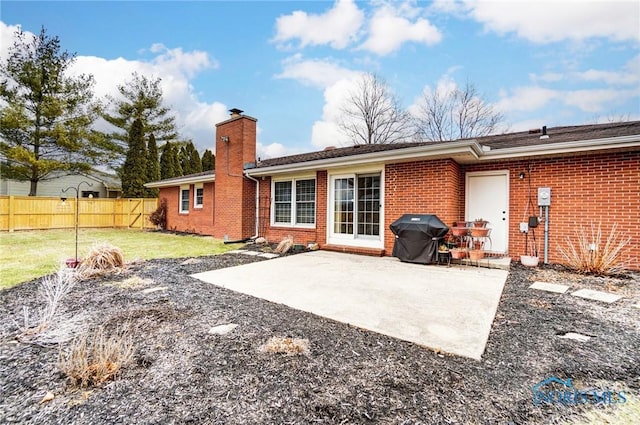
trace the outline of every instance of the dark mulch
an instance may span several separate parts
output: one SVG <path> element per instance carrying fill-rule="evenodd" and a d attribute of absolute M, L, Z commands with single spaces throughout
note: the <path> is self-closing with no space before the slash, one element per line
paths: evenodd
<path fill-rule="evenodd" d="M 87 314 L 86 327 L 105 325 L 107 329 L 120 323 L 131 322 L 135 338 L 135 361 L 114 380 L 87 391 L 71 389 L 57 369 L 58 348 L 19 343 L 15 337 L 23 305 L 36 307 L 37 280 L 0 292 L 0 305 L 5 316 L 0 325 L 0 422 L 44 424 L 184 424 L 245 424 L 378 423 L 382 424 L 511 423 L 552 423 L 580 412 L 579 407 L 533 406 L 532 386 L 550 376 L 572 379 L 578 386 L 623 385 L 636 393 L 640 386 L 639 319 L 637 282 L 632 278 L 616 279 L 577 276 L 555 268 L 529 269 L 513 264 L 482 361 L 444 355 L 429 349 L 210 285 L 188 277 L 192 273 L 266 260 L 243 255 L 227 254 L 201 258 L 197 264 L 181 265 L 184 259 L 155 260 L 131 266 L 123 274 L 80 282 L 64 302 L 66 310 Z M 532 281 L 541 279 L 571 281 L 572 288 L 604 288 L 624 293 L 628 297 L 612 305 L 528 289 Z M 289 356 L 257 351 L 272 336 L 309 338 L 311 356 Z M 112 284 L 134 276 L 154 281 L 146 286 L 122 288 Z M 213 325 L 236 323 L 239 327 L 224 336 L 208 334 Z M 570 331 L 593 336 L 587 344 L 557 337 Z M 144 294 L 141 289 L 165 285 L 168 290 Z M 48 390 L 56 394 L 52 402 L 39 403 Z"/>

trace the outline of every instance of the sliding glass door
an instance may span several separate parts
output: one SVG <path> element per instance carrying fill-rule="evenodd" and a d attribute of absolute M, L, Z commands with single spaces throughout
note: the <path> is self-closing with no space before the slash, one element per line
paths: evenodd
<path fill-rule="evenodd" d="M 334 243 L 349 243 L 349 241 L 365 241 L 376 242 L 381 241 L 381 176 L 379 172 L 375 174 L 359 174 L 335 176 L 331 178 L 331 195 L 330 199 L 332 211 L 330 218 L 330 239 Z M 365 245 L 371 245 L 371 243 L 364 242 Z"/>

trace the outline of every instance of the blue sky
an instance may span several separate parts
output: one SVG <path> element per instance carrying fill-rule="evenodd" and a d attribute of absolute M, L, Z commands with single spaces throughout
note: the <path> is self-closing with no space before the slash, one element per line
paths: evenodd
<path fill-rule="evenodd" d="M 505 114 L 505 124 L 511 132 L 542 126 L 573 125 L 623 119 L 640 120 L 640 3 L 636 1 L 434 1 L 360 1 L 342 0 L 333 2 L 317 1 L 218 1 L 66 2 L 2 1 L 0 13 L 0 57 L 3 61 L 17 25 L 27 32 L 38 33 L 43 24 L 50 35 L 59 35 L 63 48 L 78 55 L 72 72 L 93 74 L 97 83 L 94 91 L 98 97 L 116 93 L 116 86 L 128 80 L 133 71 L 161 78 L 166 102 L 175 112 L 183 135 L 193 139 L 200 151 L 214 146 L 214 124 L 228 118 L 228 108 L 239 108 L 258 119 L 259 154 L 262 158 L 321 149 L 327 146 L 349 143 L 336 126 L 341 104 L 362 72 L 374 72 L 385 80 L 406 107 L 412 110 L 425 90 L 446 89 L 472 82 L 488 101 Z"/>

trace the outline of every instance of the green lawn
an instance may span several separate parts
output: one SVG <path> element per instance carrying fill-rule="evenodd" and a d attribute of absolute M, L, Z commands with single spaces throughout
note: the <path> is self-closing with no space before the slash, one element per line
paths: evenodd
<path fill-rule="evenodd" d="M 0 232 L 0 290 L 54 272 L 66 258 L 73 258 L 75 253 L 75 234 L 73 229 L 65 230 L 19 231 L 10 233 Z M 136 259 L 169 258 L 188 257 L 218 254 L 238 247 L 238 245 L 224 245 L 222 241 L 211 237 L 172 234 L 121 229 L 80 229 L 78 235 L 78 253 L 80 258 L 92 246 L 98 243 L 107 242 L 121 249 L 126 261 Z"/>

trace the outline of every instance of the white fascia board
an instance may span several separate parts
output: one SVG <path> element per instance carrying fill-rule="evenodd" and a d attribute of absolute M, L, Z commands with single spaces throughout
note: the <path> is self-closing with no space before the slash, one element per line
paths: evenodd
<path fill-rule="evenodd" d="M 426 145 L 388 151 L 384 151 L 309 161 L 245 170 L 246 174 L 257 177 L 296 172 L 343 167 L 356 166 L 378 163 L 388 163 L 426 159 L 430 157 L 452 155 L 468 154 L 477 160 L 482 154 L 482 148 L 475 140 L 468 141 L 441 143 L 435 145 Z"/>
<path fill-rule="evenodd" d="M 168 181 L 162 181 L 152 182 L 144 184 L 145 187 L 150 188 L 156 188 L 173 187 L 187 184 L 202 183 L 215 182 L 215 175 L 205 175 L 203 176 L 194 176 L 190 177 L 178 178 Z"/>
<path fill-rule="evenodd" d="M 640 135 L 633 135 L 608 138 L 577 141 L 543 145 L 507 148 L 492 150 L 483 153 L 480 158 L 481 161 L 486 161 L 498 159 L 511 159 L 534 156 L 545 156 L 586 152 L 605 150 L 612 150 L 626 148 L 640 147 Z"/>

